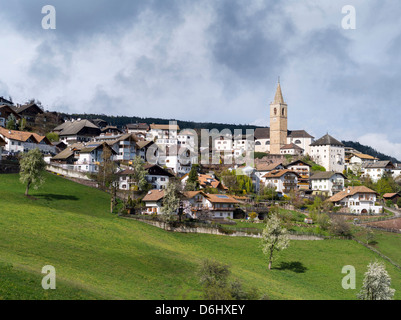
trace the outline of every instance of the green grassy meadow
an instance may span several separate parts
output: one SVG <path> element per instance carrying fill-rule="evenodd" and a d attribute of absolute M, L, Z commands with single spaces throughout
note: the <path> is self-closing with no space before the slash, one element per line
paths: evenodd
<path fill-rule="evenodd" d="M 247 288 L 256 287 L 272 299 L 354 299 L 361 286 L 364 272 L 368 263 L 378 257 L 374 253 L 352 240 L 292 241 L 289 247 L 273 265 L 273 270 L 268 271 L 266 259 L 259 246 L 260 239 L 195 234 L 184 234 L 168 232 L 133 220 L 120 218 L 109 213 L 110 197 L 106 193 L 71 182 L 50 174 L 46 174 L 46 183 L 38 190 L 31 190 L 31 198 L 24 197 L 24 186 L 19 183 L 18 175 L 0 175 L 0 299 L 155 299 L 201 299 L 201 289 L 198 282 L 197 271 L 203 259 L 210 258 L 230 265 L 234 277 L 239 278 Z M 45 264 L 55 266 L 57 274 L 57 289 L 45 291 L 41 288 L 42 268 Z M 341 271 L 344 265 L 353 265 L 357 271 L 357 290 L 344 290 L 340 283 L 344 276 Z M 387 269 L 392 278 L 392 287 L 396 289 L 396 299 L 401 299 L 401 271 L 386 262 Z"/>

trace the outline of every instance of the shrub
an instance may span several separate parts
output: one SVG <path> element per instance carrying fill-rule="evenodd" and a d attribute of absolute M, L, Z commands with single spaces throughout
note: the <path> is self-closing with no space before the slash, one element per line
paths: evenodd
<path fill-rule="evenodd" d="M 326 214 L 318 214 L 316 219 L 316 223 L 319 224 L 321 229 L 324 230 L 328 230 L 328 229 L 330 226 L 330 217 Z"/>
<path fill-rule="evenodd" d="M 348 237 L 352 236 L 351 227 L 344 217 L 336 217 L 332 219 L 331 224 L 329 229 L 331 233 L 337 236 L 341 236 Z"/>

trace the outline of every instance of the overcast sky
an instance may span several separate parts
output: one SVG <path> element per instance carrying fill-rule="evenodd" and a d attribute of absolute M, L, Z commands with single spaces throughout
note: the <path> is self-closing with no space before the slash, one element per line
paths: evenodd
<path fill-rule="evenodd" d="M 46 109 L 70 112 L 169 118 L 185 120 L 242 124 L 269 125 L 269 105 L 274 96 L 279 75 L 284 97 L 288 105 L 289 129 L 304 129 L 317 138 L 328 132 L 338 139 L 358 141 L 401 159 L 401 18 L 401 1 L 352 1 L 202 0 L 142 0 L 90 0 L 80 1 L 0 0 L 0 17 L 2 24 L 0 31 L 1 50 L 0 57 L 0 96 L 11 96 L 17 104 L 32 98 L 40 100 Z M 56 9 L 56 30 L 43 30 L 41 8 L 46 5 L 53 5 Z M 353 5 L 356 10 L 356 30 L 346 30 L 341 27 L 343 5 Z"/>

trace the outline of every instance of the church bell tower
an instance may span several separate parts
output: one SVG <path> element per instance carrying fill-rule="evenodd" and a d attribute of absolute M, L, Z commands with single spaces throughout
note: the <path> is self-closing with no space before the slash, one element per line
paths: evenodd
<path fill-rule="evenodd" d="M 281 147 L 287 144 L 287 135 L 288 131 L 287 122 L 287 105 L 284 101 L 281 89 L 280 81 L 279 80 L 274 100 L 270 105 L 270 154 L 280 154 Z"/>

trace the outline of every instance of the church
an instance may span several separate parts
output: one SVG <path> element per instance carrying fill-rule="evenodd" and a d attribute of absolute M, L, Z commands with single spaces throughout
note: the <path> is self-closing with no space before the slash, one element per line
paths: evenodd
<path fill-rule="evenodd" d="M 304 130 L 288 130 L 288 107 L 284 100 L 281 88 L 280 81 L 278 84 L 274 100 L 270 105 L 270 127 L 266 128 L 257 128 L 255 131 L 255 152 L 261 152 L 279 155 L 284 155 L 288 154 L 293 155 L 303 155 L 310 154 L 310 146 L 314 141 L 314 137 L 309 134 Z"/>

